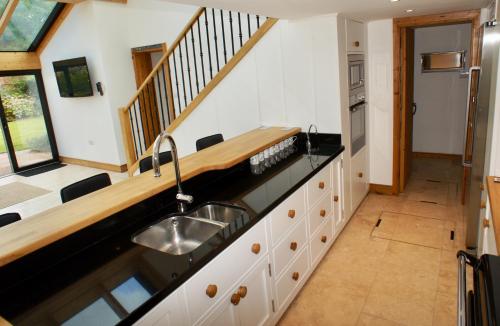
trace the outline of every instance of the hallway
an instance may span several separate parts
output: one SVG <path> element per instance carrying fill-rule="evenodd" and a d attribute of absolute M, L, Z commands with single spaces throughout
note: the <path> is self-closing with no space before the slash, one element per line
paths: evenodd
<path fill-rule="evenodd" d="M 460 182 L 462 169 L 459 160 L 418 158 L 413 160 L 412 174 L 406 190 L 399 197 L 369 194 L 281 320 L 279 325 L 456 325 L 456 251 L 464 247 L 464 225 L 462 207 L 460 203 Z"/>

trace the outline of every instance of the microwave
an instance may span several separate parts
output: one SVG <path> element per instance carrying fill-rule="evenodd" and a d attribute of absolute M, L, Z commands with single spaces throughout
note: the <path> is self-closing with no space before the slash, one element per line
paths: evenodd
<path fill-rule="evenodd" d="M 349 89 L 352 90 L 364 86 L 364 58 L 362 54 L 353 54 L 348 56 L 348 67 L 349 85 Z"/>

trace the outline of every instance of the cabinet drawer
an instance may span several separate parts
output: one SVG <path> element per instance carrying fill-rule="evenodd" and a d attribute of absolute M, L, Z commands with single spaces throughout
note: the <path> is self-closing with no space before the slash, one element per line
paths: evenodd
<path fill-rule="evenodd" d="M 289 267 L 284 273 L 278 281 L 276 286 L 277 288 L 277 298 L 279 307 L 279 311 L 287 301 L 289 297 L 294 291 L 295 289 L 299 287 L 305 282 L 309 268 L 308 257 L 308 251 L 306 246 L 294 262 Z"/>
<path fill-rule="evenodd" d="M 188 298 L 190 315 L 192 324 L 199 320 L 221 297 L 233 287 L 235 282 L 260 258 L 266 255 L 268 250 L 266 236 L 265 220 L 264 218 L 234 243 L 220 254 L 190 279 L 186 282 L 186 293 Z M 208 285 L 216 285 L 216 291 L 211 286 L 211 291 L 216 292 L 213 297 L 209 297 L 207 293 Z M 257 254 L 252 251 L 253 245 L 258 245 L 260 249 Z"/>
<path fill-rule="evenodd" d="M 305 219 L 302 219 L 293 229 L 276 247 L 273 251 L 274 269 L 274 275 L 279 276 L 288 263 L 290 263 L 301 251 L 307 244 L 307 237 L 306 224 Z"/>
<path fill-rule="evenodd" d="M 332 228 L 332 220 L 330 217 L 325 223 L 321 225 L 320 229 L 315 233 L 311 239 L 310 248 L 311 246 L 311 258 L 312 266 L 316 266 L 316 265 L 329 247 L 333 239 Z"/>
<path fill-rule="evenodd" d="M 304 187 L 301 187 L 270 213 L 271 234 L 273 246 L 274 246 L 285 233 L 294 225 L 298 224 L 305 214 L 306 211 L 305 206 L 305 192 Z"/>
<path fill-rule="evenodd" d="M 331 166 L 327 165 L 310 180 L 307 184 L 307 189 L 308 207 L 311 208 L 324 194 L 328 193 L 331 189 L 331 176 L 330 172 Z"/>
<path fill-rule="evenodd" d="M 312 235 L 318 228 L 326 219 L 330 218 L 332 210 L 331 193 L 330 191 L 327 195 L 320 199 L 320 201 L 310 210 L 309 215 L 309 235 Z"/>

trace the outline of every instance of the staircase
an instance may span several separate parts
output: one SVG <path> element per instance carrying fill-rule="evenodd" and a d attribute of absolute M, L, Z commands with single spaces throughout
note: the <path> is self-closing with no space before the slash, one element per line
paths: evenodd
<path fill-rule="evenodd" d="M 217 85 L 238 63 L 277 21 L 276 19 L 212 8 L 200 8 L 194 15 L 125 107 L 121 108 L 119 112 L 127 161 L 128 172 L 131 176 L 136 170 L 141 158 L 151 155 L 153 142 L 159 133 L 164 130 L 171 132 L 177 128 Z"/>

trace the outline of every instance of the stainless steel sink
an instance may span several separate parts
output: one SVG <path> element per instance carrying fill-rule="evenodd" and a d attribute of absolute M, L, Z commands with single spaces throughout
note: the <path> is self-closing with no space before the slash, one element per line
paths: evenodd
<path fill-rule="evenodd" d="M 132 241 L 138 244 L 173 255 L 181 255 L 190 253 L 225 227 L 226 223 L 215 223 L 211 221 L 197 218 L 191 218 L 187 216 L 173 216 L 149 227 L 145 230 L 133 236 Z"/>
<path fill-rule="evenodd" d="M 209 202 L 197 208 L 193 211 L 187 213 L 187 215 L 199 218 L 207 219 L 216 222 L 221 222 L 229 224 L 235 220 L 244 218 L 248 215 L 245 209 L 230 204 Z"/>

